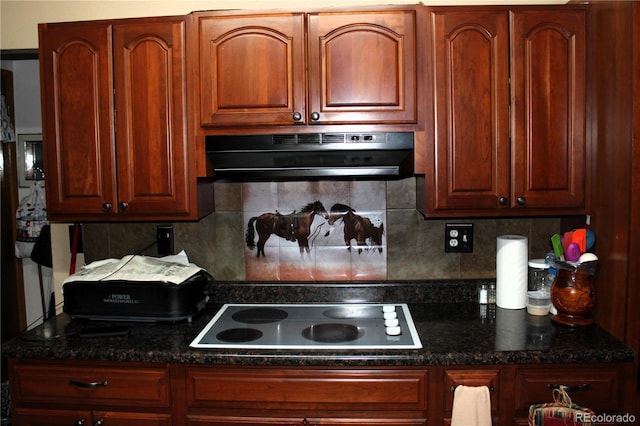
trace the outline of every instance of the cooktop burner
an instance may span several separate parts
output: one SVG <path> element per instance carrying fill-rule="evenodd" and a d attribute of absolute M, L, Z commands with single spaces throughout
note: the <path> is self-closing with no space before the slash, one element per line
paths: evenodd
<path fill-rule="evenodd" d="M 254 324 L 263 324 L 280 321 L 287 318 L 288 315 L 286 311 L 274 308 L 253 308 L 239 311 L 232 315 L 232 319 L 241 323 Z"/>
<path fill-rule="evenodd" d="M 407 305 L 403 304 L 225 304 L 191 343 L 192 348 L 280 349 L 413 349 L 422 347 Z"/>
<path fill-rule="evenodd" d="M 227 329 L 220 332 L 216 335 L 216 338 L 224 342 L 249 342 L 261 338 L 264 334 L 259 330 L 251 328 L 234 328 L 232 329 Z"/>
<path fill-rule="evenodd" d="M 306 338 L 315 342 L 336 343 L 350 342 L 362 337 L 363 331 L 356 326 L 349 324 L 330 323 L 326 324 L 322 324 L 312 325 L 306 328 L 302 331 L 302 335 Z"/>

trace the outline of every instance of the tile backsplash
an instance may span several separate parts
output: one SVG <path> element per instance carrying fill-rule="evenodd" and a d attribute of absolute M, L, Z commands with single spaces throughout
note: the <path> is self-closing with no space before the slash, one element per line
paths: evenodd
<path fill-rule="evenodd" d="M 386 281 L 495 278 L 496 237 L 500 235 L 515 234 L 527 236 L 529 241 L 529 258 L 542 257 L 550 250 L 549 236 L 560 231 L 561 218 L 440 219 L 425 219 L 415 208 L 415 178 L 409 178 L 397 181 L 372 182 L 367 186 L 386 193 L 385 235 Z M 219 281 L 244 281 L 248 279 L 247 270 L 248 256 L 255 256 L 255 252 L 247 249 L 245 238 L 247 227 L 247 194 L 260 184 L 217 183 L 215 187 L 216 201 L 216 212 L 196 222 L 173 222 L 175 251 L 185 250 L 190 261 L 206 269 Z M 154 242 L 157 223 L 85 223 L 84 228 L 85 260 L 89 262 L 110 257 L 119 257 L 138 252 Z M 474 253 L 444 253 L 444 225 L 451 222 L 474 223 Z M 335 201 L 349 202 L 368 207 L 355 193 L 348 198 L 337 200 L 337 195 L 353 184 L 342 182 L 320 182 L 317 191 L 326 195 L 327 205 Z M 157 256 L 157 249 L 153 247 L 142 254 Z M 249 273 L 249 279 L 258 279 L 261 274 Z M 263 280 L 274 281 L 278 279 L 266 274 Z M 295 181 L 285 184 L 295 190 Z M 340 247 L 346 253 L 346 247 Z M 302 182 L 298 185 L 309 185 Z"/>

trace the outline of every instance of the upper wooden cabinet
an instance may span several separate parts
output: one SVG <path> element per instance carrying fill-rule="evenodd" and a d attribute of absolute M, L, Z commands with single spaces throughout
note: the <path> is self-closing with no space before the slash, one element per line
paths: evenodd
<path fill-rule="evenodd" d="M 586 137 L 586 14 L 584 10 L 563 11 L 549 10 L 512 13 L 510 17 L 512 33 L 511 55 L 512 127 L 512 172 L 513 180 L 510 201 L 512 207 L 567 209 L 567 213 L 585 213 Z"/>
<path fill-rule="evenodd" d="M 109 22 L 105 21 L 57 24 L 41 24 L 39 28 L 44 141 L 48 218 L 55 221 L 196 219 L 198 215 L 196 176 L 192 172 L 196 150 L 188 145 L 186 121 L 186 23 L 184 17 Z"/>
<path fill-rule="evenodd" d="M 48 216 L 50 220 L 68 213 L 103 214 L 104 205 L 117 205 L 117 183 L 115 177 L 115 142 L 113 92 L 112 32 L 110 25 L 86 23 L 69 25 L 39 25 L 39 56 L 42 100 L 43 142 Z M 111 208 L 107 213 L 118 211 Z"/>
<path fill-rule="evenodd" d="M 416 10 L 392 10 L 316 13 L 248 14 L 244 15 L 209 12 L 195 13 L 198 53 L 200 125 L 205 127 L 293 125 L 302 124 L 412 124 L 417 122 L 416 86 L 417 82 L 416 23 Z"/>
<path fill-rule="evenodd" d="M 585 105 L 586 66 L 585 41 L 585 11 L 581 8 L 541 8 L 509 10 L 502 9 L 434 8 L 431 13 L 431 30 L 434 100 L 435 134 L 432 145 L 427 143 L 425 179 L 419 179 L 418 209 L 431 217 L 472 215 L 485 216 L 583 214 L 586 207 L 585 170 L 586 166 Z"/>

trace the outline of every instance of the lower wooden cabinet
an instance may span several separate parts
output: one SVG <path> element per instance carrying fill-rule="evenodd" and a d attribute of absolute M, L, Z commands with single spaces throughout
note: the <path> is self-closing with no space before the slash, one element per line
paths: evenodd
<path fill-rule="evenodd" d="M 172 426 L 171 380 L 168 365 L 146 364 L 110 363 L 83 361 L 56 361 L 10 360 L 10 383 L 12 398 L 12 424 L 18 426 L 58 425 L 99 426 Z"/>
<path fill-rule="evenodd" d="M 322 425 L 422 426 L 450 425 L 455 386 L 486 386 L 490 388 L 493 425 L 526 425 L 530 405 L 551 402 L 553 386 L 565 386 L 574 403 L 590 408 L 598 414 L 622 414 L 625 364 L 616 363 L 522 364 L 504 365 L 346 368 L 328 367 L 235 366 L 9 359 L 9 368 L 12 399 L 12 421 L 14 426 L 46 426 L 69 425 L 92 426 L 168 426 L 279 425 L 287 426 Z"/>
<path fill-rule="evenodd" d="M 126 426 L 173 426 L 171 414 L 159 414 L 130 412 L 78 411 L 74 410 L 34 409 L 23 409 L 17 408 L 12 419 L 12 424 L 16 425 L 33 426 L 105 426 L 109 425 Z"/>
<path fill-rule="evenodd" d="M 574 404 L 591 409 L 597 414 L 615 414 L 621 407 L 621 387 L 620 370 L 618 366 L 598 365 L 592 365 L 584 367 L 550 366 L 537 366 L 533 368 L 520 368 L 516 370 L 515 377 L 514 397 L 515 413 L 514 423 L 520 425 L 527 425 L 529 407 L 533 404 L 552 401 L 553 387 L 563 387 Z"/>
<path fill-rule="evenodd" d="M 453 406 L 455 388 L 460 385 L 467 386 L 488 386 L 490 393 L 493 425 L 499 425 L 498 412 L 499 402 L 501 399 L 500 370 L 496 368 L 490 369 L 445 369 L 443 372 L 442 388 L 443 412 L 443 422 L 446 426 L 451 424 L 451 417 Z"/>
<path fill-rule="evenodd" d="M 337 369 L 287 368 L 283 369 L 265 368 L 214 368 L 206 366 L 186 368 L 180 375 L 184 377 L 188 425 L 265 424 L 300 425 L 426 425 L 428 374 L 427 369 Z"/>
<path fill-rule="evenodd" d="M 397 419 L 363 418 L 323 418 L 319 419 L 313 418 L 292 418 L 266 417 L 240 417 L 196 416 L 190 416 L 187 424 L 190 426 L 210 426 L 245 425 L 260 426 L 267 425 L 271 426 L 275 425 L 284 426 L 310 426 L 319 425 L 344 426 L 357 425 L 386 426 L 407 426 L 426 425 L 426 419 Z"/>
<path fill-rule="evenodd" d="M 275 425 L 282 426 L 304 426 L 304 419 L 300 418 L 274 417 L 242 416 L 189 415 L 187 421 L 187 426 L 206 426 L 247 425 L 260 426 L 267 425 L 271 426 Z"/>
<path fill-rule="evenodd" d="M 83 410 L 44 409 L 15 408 L 12 417 L 12 424 L 26 426 L 93 426 L 92 415 L 91 411 Z M 11 402 L 15 404 L 15 397 Z"/>

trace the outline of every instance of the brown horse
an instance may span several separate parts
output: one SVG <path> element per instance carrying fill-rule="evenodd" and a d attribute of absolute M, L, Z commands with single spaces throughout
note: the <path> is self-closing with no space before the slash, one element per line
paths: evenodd
<path fill-rule="evenodd" d="M 331 208 L 328 222 L 331 226 L 338 220 L 342 219 L 344 226 L 344 240 L 348 250 L 351 250 L 351 240 L 355 239 L 358 249 L 359 255 L 364 248 L 377 248 L 380 253 L 382 252 L 382 237 L 384 233 L 384 226 L 381 222 L 380 226 L 374 226 L 370 219 L 356 214 L 354 209 L 349 206 L 342 204 L 334 204 Z M 328 231 L 325 236 L 329 235 Z"/>
<path fill-rule="evenodd" d="M 247 228 L 246 237 L 246 243 L 248 248 L 252 249 L 256 247 L 254 240 L 254 222 L 259 237 L 257 244 L 257 257 L 259 258 L 261 253 L 264 258 L 265 256 L 264 247 L 269 237 L 273 234 L 285 239 L 298 242 L 301 256 L 305 252 L 310 253 L 309 243 L 308 241 L 311 229 L 311 225 L 316 214 L 320 215 L 326 219 L 329 215 L 320 201 L 315 201 L 305 206 L 298 212 L 294 211 L 290 214 L 284 215 L 276 211 L 276 213 L 264 213 L 259 216 L 250 218 Z"/>

